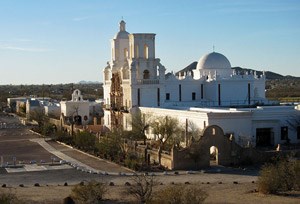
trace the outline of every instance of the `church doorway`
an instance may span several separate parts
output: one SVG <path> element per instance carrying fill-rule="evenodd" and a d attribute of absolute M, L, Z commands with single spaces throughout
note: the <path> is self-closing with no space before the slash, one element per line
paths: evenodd
<path fill-rule="evenodd" d="M 210 149 L 210 166 L 218 165 L 219 158 L 218 157 L 219 154 L 218 149 L 216 146 L 211 146 Z"/>
<path fill-rule="evenodd" d="M 265 147 L 272 146 L 274 142 L 272 141 L 274 140 L 273 137 L 273 133 L 272 128 L 257 128 L 256 131 L 256 146 L 259 147 Z"/>
<path fill-rule="evenodd" d="M 75 125 L 82 125 L 82 117 L 80 115 L 76 115 L 75 117 L 74 115 L 74 121 Z"/>

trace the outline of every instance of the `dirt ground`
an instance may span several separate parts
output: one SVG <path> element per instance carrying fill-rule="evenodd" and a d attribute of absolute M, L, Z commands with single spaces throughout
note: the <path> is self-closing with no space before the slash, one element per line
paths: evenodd
<path fill-rule="evenodd" d="M 204 203 L 272 203 L 285 204 L 299 203 L 300 199 L 300 192 L 295 192 L 288 195 L 283 196 L 271 195 L 264 195 L 253 191 L 257 188 L 256 184 L 250 183 L 243 183 L 239 184 L 227 183 L 222 184 L 216 183 L 205 184 L 199 183 L 193 183 L 184 185 L 200 185 L 208 194 L 208 196 Z M 10 192 L 15 193 L 20 200 L 26 203 L 32 203 L 53 204 L 62 203 L 64 198 L 70 195 L 73 186 L 47 186 L 35 187 L 31 186 L 8 188 L 1 188 L 0 192 Z M 115 186 L 108 186 L 108 190 L 105 197 L 106 201 L 105 203 L 132 203 L 136 199 L 127 193 L 127 187 L 124 185 L 117 185 Z M 172 184 L 165 184 L 154 187 L 154 191 L 164 187 Z"/>
<path fill-rule="evenodd" d="M 63 203 L 63 199 L 70 195 L 73 185 L 81 181 L 96 180 L 103 182 L 114 182 L 115 186 L 108 186 L 107 194 L 105 195 L 106 203 L 131 203 L 135 201 L 134 197 L 130 196 L 126 190 L 125 182 L 131 182 L 130 177 L 116 174 L 105 175 L 91 174 L 73 169 L 67 169 L 31 172 L 7 173 L 4 168 L 0 168 L 0 188 L 0 192 L 10 192 L 15 194 L 20 199 L 21 203 L 37 203 L 52 204 Z M 180 171 L 178 176 L 173 174 L 176 172 L 169 172 L 168 175 L 160 174 L 155 176 L 156 181 L 163 184 L 154 187 L 154 191 L 158 191 L 168 185 L 175 185 L 179 184 L 190 185 L 198 185 L 208 193 L 208 197 L 204 203 L 261 203 L 300 203 L 300 192 L 293 192 L 285 196 L 269 195 L 263 195 L 256 192 L 257 186 L 257 170 L 246 169 L 247 170 L 216 167 L 215 169 L 210 169 L 206 172 L 198 172 L 194 174 L 189 174 L 185 171 Z M 40 146 L 38 143 L 31 140 L 39 137 L 29 131 L 28 128 L 21 125 L 17 118 L 13 117 L 0 117 L 0 122 L 7 122 L 7 129 L 0 129 L 0 155 L 5 162 L 12 163 L 15 156 L 16 162 L 23 161 L 27 163 L 31 160 L 36 160 L 37 162 L 41 160 L 49 161 L 53 155 Z M 103 171 L 118 173 L 119 172 L 128 172 L 124 168 L 100 159 L 88 156 L 79 152 L 56 143 L 50 142 L 51 145 L 59 151 L 93 167 Z M 36 182 L 40 184 L 40 187 L 33 187 Z M 69 186 L 64 186 L 64 182 L 68 182 Z M 4 184 L 8 185 L 5 188 L 1 186 Z M 191 184 L 183 184 L 188 181 Z M 18 185 L 23 183 L 24 187 Z M 239 182 L 235 185 L 233 182 Z"/>

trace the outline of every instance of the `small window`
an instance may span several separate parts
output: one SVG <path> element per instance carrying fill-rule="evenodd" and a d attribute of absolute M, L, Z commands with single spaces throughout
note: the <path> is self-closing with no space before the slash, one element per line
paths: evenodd
<path fill-rule="evenodd" d="M 148 59 L 149 55 L 148 51 L 148 47 L 145 43 L 144 48 L 144 58 L 147 59 Z"/>
<path fill-rule="evenodd" d="M 150 77 L 150 72 L 148 70 L 144 70 L 143 75 L 143 79 L 149 79 Z"/>
<path fill-rule="evenodd" d="M 283 126 L 282 128 L 281 126 L 281 140 L 287 140 L 288 138 L 288 127 L 287 126 Z"/>
<path fill-rule="evenodd" d="M 300 126 L 298 126 L 297 129 L 297 139 L 300 140 Z"/>
<path fill-rule="evenodd" d="M 170 93 L 166 93 L 166 100 L 170 100 Z"/>
<path fill-rule="evenodd" d="M 124 58 L 128 58 L 128 49 L 126 47 L 124 50 Z"/>
<path fill-rule="evenodd" d="M 139 58 L 139 45 L 136 45 L 135 48 L 135 58 Z"/>
<path fill-rule="evenodd" d="M 192 92 L 192 100 L 196 100 L 196 93 L 194 92 Z"/>
<path fill-rule="evenodd" d="M 212 128 L 212 135 L 215 135 L 216 133 L 215 128 Z"/>

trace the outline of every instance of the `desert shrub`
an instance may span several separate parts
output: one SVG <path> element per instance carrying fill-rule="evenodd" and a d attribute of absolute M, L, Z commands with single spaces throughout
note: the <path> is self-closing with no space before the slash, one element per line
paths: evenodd
<path fill-rule="evenodd" d="M 206 198 L 209 195 L 198 186 L 186 185 L 173 185 L 165 188 L 161 190 L 156 192 L 153 196 L 153 198 L 152 203 L 173 204 L 181 203 L 184 204 L 194 204 L 203 203 Z"/>
<path fill-rule="evenodd" d="M 133 152 L 129 152 L 125 159 L 124 163 L 126 167 L 127 167 L 134 170 L 138 170 L 139 167 L 142 162 L 140 158 L 138 158 L 137 154 Z"/>
<path fill-rule="evenodd" d="M 92 150 L 95 148 L 95 139 L 96 139 L 95 135 L 92 134 L 86 131 L 84 131 L 76 134 L 74 140 L 75 145 L 79 148 L 87 151 Z"/>
<path fill-rule="evenodd" d="M 10 192 L 1 192 L 0 190 L 0 203 L 3 204 L 16 204 L 20 202 L 17 198 L 15 194 Z"/>
<path fill-rule="evenodd" d="M 299 188 L 300 166 L 300 161 L 292 160 L 288 158 L 281 158 L 275 162 L 266 164 L 263 166 L 260 172 L 260 175 L 258 179 L 258 187 L 259 191 L 265 194 L 275 194 L 279 192 L 283 192 L 288 191 Z"/>
<path fill-rule="evenodd" d="M 72 190 L 71 197 L 75 200 L 79 202 L 79 203 L 92 204 L 100 203 L 102 201 L 103 197 L 107 191 L 105 184 L 98 182 L 94 181 L 90 181 L 85 185 L 79 185 L 79 184 L 73 187 Z"/>
<path fill-rule="evenodd" d="M 128 186 L 128 193 L 135 196 L 139 203 L 147 203 L 151 201 L 152 195 L 152 191 L 154 184 L 153 176 L 141 175 L 137 175 L 137 174 L 132 177 L 132 185 Z"/>

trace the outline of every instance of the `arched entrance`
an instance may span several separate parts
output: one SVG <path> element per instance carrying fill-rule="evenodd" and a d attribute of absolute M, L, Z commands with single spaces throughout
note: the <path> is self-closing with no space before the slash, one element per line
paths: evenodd
<path fill-rule="evenodd" d="M 223 131 L 219 126 L 213 125 L 205 128 L 203 135 L 199 141 L 199 148 L 202 150 L 203 154 L 201 155 L 202 165 L 206 166 L 217 165 L 230 165 L 231 161 L 232 142 L 230 141 L 228 137 L 226 137 Z"/>
<path fill-rule="evenodd" d="M 218 165 L 218 153 L 219 155 L 218 151 L 218 148 L 215 146 L 211 146 L 210 149 L 210 166 L 217 165 Z"/>
<path fill-rule="evenodd" d="M 75 117 L 74 115 L 74 124 L 77 125 L 81 125 L 82 123 L 82 117 L 80 115 L 76 115 Z"/>

